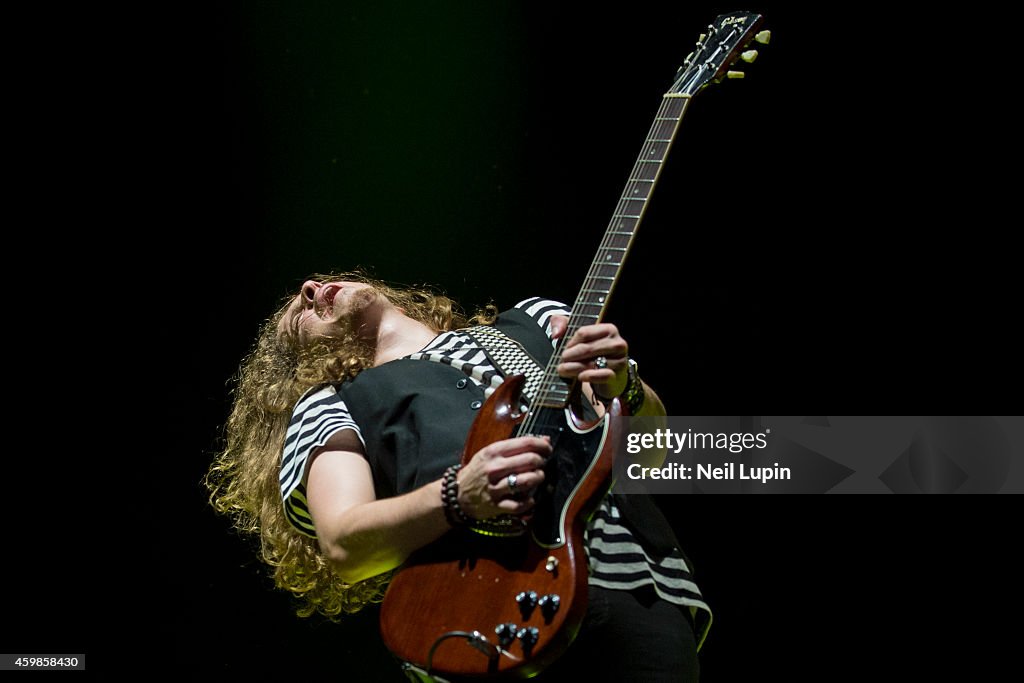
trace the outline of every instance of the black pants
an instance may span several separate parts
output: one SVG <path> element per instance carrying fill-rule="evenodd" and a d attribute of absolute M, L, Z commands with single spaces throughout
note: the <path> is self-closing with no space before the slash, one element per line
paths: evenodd
<path fill-rule="evenodd" d="M 646 587 L 633 592 L 612 590 L 589 586 L 588 613 L 575 640 L 563 656 L 532 681 L 551 683 L 562 681 L 579 680 L 588 682 L 639 681 L 646 683 L 696 683 L 699 679 L 699 665 L 693 626 L 688 610 L 659 599 L 652 588 Z"/>

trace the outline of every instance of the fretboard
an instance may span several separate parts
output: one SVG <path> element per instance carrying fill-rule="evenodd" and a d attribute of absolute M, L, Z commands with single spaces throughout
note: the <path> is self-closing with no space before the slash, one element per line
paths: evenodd
<path fill-rule="evenodd" d="M 613 291 L 673 142 L 686 109 L 691 99 L 690 95 L 669 93 L 665 95 L 598 249 L 573 305 L 564 340 L 568 340 L 580 327 L 595 324 L 602 321 Z M 557 408 L 565 406 L 569 399 L 572 387 L 558 376 L 556 369 L 561 360 L 561 345 L 559 345 L 548 364 L 534 404 Z"/>

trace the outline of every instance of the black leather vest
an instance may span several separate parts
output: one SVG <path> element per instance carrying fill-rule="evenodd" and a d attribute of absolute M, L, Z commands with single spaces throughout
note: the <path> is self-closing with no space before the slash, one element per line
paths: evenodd
<path fill-rule="evenodd" d="M 344 383 L 339 391 L 361 431 L 378 498 L 389 497 L 407 492 L 441 478 L 446 467 L 459 461 L 466 436 L 484 400 L 484 392 L 461 371 L 441 363 L 401 358 L 363 371 L 354 380 Z M 647 496 L 631 495 L 616 496 L 616 503 L 629 527 L 649 553 L 664 555 L 679 547 L 670 525 L 653 502 Z M 501 313 L 494 325 L 521 344 L 542 367 L 552 355 L 551 343 L 544 331 L 524 311 L 514 309 Z"/>

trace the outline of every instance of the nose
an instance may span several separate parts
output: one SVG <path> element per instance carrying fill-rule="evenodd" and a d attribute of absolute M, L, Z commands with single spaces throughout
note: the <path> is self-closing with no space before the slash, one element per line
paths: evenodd
<path fill-rule="evenodd" d="M 304 305 L 306 305 L 314 303 L 316 294 L 321 286 L 321 284 L 315 281 L 309 280 L 303 284 L 301 290 L 301 296 Z"/>

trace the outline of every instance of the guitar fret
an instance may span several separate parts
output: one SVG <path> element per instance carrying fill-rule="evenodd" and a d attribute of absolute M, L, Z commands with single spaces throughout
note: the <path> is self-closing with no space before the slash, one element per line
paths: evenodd
<path fill-rule="evenodd" d="M 631 210 L 639 213 L 613 213 L 603 240 L 573 307 L 573 313 L 565 333 L 567 339 L 583 326 L 595 323 L 601 318 L 626 254 L 629 250 L 627 246 L 608 246 L 608 244 L 630 244 L 641 219 L 646 205 L 661 172 L 660 168 L 646 167 L 642 164 L 664 164 L 686 105 L 684 98 L 673 98 L 663 105 L 650 130 L 644 144 L 641 158 L 637 159 L 615 211 Z M 537 405 L 560 407 L 568 400 L 569 388 L 551 370 L 545 378 L 545 384 L 536 397 Z M 560 352 L 552 362 L 557 364 Z M 626 202 L 640 202 L 631 206 Z"/>

